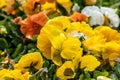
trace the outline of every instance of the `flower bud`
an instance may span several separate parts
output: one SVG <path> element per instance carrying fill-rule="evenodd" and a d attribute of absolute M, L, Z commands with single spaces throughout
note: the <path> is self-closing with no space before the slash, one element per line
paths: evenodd
<path fill-rule="evenodd" d="M 1 29 L 0 27 L 0 34 L 4 35 L 8 33 L 7 32 L 6 28 L 2 27 Z"/>
<path fill-rule="evenodd" d="M 97 0 L 85 0 L 85 5 L 90 6 L 96 4 Z"/>

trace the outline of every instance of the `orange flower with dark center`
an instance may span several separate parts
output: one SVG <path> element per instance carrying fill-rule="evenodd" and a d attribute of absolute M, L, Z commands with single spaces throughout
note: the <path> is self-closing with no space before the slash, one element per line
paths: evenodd
<path fill-rule="evenodd" d="M 48 18 L 46 14 L 44 13 L 46 12 L 40 12 L 40 13 L 32 15 L 33 16 L 28 16 L 26 19 L 21 22 L 21 27 L 20 28 L 21 32 L 25 35 L 26 38 L 32 39 L 33 36 L 39 34 L 40 33 L 40 29 L 45 25 L 48 20 Z"/>
<path fill-rule="evenodd" d="M 70 17 L 71 20 L 75 22 L 80 21 L 80 22 L 85 21 L 83 22 L 88 22 L 88 17 L 85 15 L 78 12 L 74 12 Z"/>

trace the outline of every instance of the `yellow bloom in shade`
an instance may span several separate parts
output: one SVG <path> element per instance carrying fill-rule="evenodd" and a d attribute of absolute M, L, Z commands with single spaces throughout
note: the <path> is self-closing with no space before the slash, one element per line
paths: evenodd
<path fill-rule="evenodd" d="M 96 35 L 100 35 L 104 36 L 104 39 L 105 37 L 107 42 L 108 42 L 113 40 L 119 43 L 120 43 L 120 33 L 118 32 L 116 31 L 118 30 L 115 30 L 107 26 L 99 26 L 94 29 Z"/>
<path fill-rule="evenodd" d="M 28 70 L 29 68 L 29 67 L 33 66 L 31 67 L 35 67 L 34 68 L 39 70 L 41 67 L 42 69 L 43 61 L 41 54 L 39 52 L 35 52 L 33 53 L 29 53 L 21 57 L 21 58 L 17 64 L 15 64 L 14 68 L 17 69 L 19 69 L 23 71 L 24 72 Z"/>
<path fill-rule="evenodd" d="M 89 50 L 94 52 L 99 51 L 103 51 L 104 50 L 104 46 L 105 42 L 106 38 L 105 40 L 102 36 L 97 35 L 99 36 L 94 36 L 87 39 L 83 42 L 83 43 L 86 49 L 87 48 Z"/>
<path fill-rule="evenodd" d="M 81 62 L 80 68 L 84 68 L 85 71 L 94 71 L 100 64 L 100 62 L 96 59 L 97 58 L 91 55 L 86 55 L 82 57 Z"/>
<path fill-rule="evenodd" d="M 77 32 L 85 34 L 85 36 L 89 37 L 94 35 L 94 32 L 90 26 L 84 22 L 79 23 L 81 22 L 72 22 L 71 25 L 72 26 L 68 28 L 66 32 L 67 34 L 73 32 L 73 31 L 77 31 Z"/>
<path fill-rule="evenodd" d="M 6 6 L 6 4 L 5 0 L 1 0 L 0 3 L 0 9 L 5 6 Z"/>
<path fill-rule="evenodd" d="M 61 57 L 65 59 L 73 59 L 78 53 L 81 49 L 81 47 L 80 49 L 81 43 L 78 38 L 74 37 L 69 37 L 68 39 L 63 42 L 62 48 Z"/>
<path fill-rule="evenodd" d="M 25 74 L 21 73 L 21 71 L 16 69 L 14 70 L 8 70 L 4 69 L 0 71 L 0 80 L 2 80 L 6 79 L 4 80 L 8 79 L 12 80 L 10 79 L 19 80 L 29 80 L 29 72 L 23 73 Z"/>
<path fill-rule="evenodd" d="M 66 61 L 63 65 L 58 68 L 56 74 L 58 75 L 56 76 L 62 79 L 65 80 L 72 78 L 74 78 L 74 74 L 76 74 L 74 72 L 75 70 L 72 62 L 70 61 Z"/>

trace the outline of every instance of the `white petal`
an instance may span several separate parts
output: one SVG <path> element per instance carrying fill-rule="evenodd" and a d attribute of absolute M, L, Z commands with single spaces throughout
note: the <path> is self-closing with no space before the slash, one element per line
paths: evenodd
<path fill-rule="evenodd" d="M 106 7 L 101 7 L 100 10 L 103 14 L 108 13 L 116 13 L 116 9 L 114 9 Z"/>
<path fill-rule="evenodd" d="M 92 16 L 92 12 L 95 11 L 100 11 L 100 9 L 98 7 L 94 6 L 88 6 L 84 8 L 81 12 L 83 14 L 87 15 L 88 17 Z"/>
<path fill-rule="evenodd" d="M 104 17 L 103 14 L 97 11 L 93 11 L 92 14 L 92 16 L 90 18 L 89 23 L 91 26 L 96 25 L 103 25 L 104 21 Z"/>
<path fill-rule="evenodd" d="M 75 11 L 79 11 L 80 8 L 78 4 L 76 2 L 72 8 L 72 11 L 75 12 Z"/>

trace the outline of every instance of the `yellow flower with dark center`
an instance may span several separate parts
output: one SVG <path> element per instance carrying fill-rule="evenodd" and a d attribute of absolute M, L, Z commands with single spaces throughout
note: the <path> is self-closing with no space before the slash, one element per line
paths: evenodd
<path fill-rule="evenodd" d="M 6 6 L 6 4 L 5 0 L 1 0 L 0 3 L 0 9 L 5 6 Z"/>
<path fill-rule="evenodd" d="M 30 69 L 28 68 L 32 68 L 30 67 L 37 69 L 38 71 L 41 67 L 42 69 L 43 61 L 41 54 L 39 52 L 35 52 L 33 53 L 29 53 L 21 57 L 21 58 L 17 64 L 15 64 L 14 68 L 17 69 L 19 69 L 23 71 L 24 72 L 28 71 Z"/>
<path fill-rule="evenodd" d="M 74 78 L 75 70 L 72 62 L 70 61 L 66 61 L 63 65 L 58 68 L 56 74 L 58 75 L 56 76 L 62 79 L 65 80 L 72 78 Z"/>
<path fill-rule="evenodd" d="M 0 80 L 5 80 L 3 79 L 8 80 L 13 80 L 11 79 L 18 80 L 29 80 L 29 72 L 27 72 L 23 74 L 22 73 L 21 71 L 16 69 L 14 70 L 8 70 L 4 69 L 0 71 Z"/>
<path fill-rule="evenodd" d="M 78 38 L 74 37 L 68 37 L 70 38 L 66 38 L 68 39 L 64 41 L 62 47 L 61 57 L 65 59 L 69 59 L 67 60 L 75 58 L 76 55 L 80 53 L 78 52 L 81 51 L 81 47 L 80 49 L 81 44 L 80 40 Z M 81 52 L 80 54 L 82 54 Z"/>
<path fill-rule="evenodd" d="M 82 57 L 80 67 L 82 70 L 84 68 L 85 71 L 94 71 L 100 64 L 100 62 L 96 59 L 97 58 L 92 55 L 86 55 Z"/>

